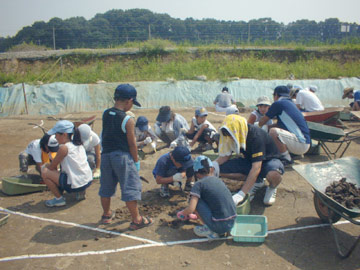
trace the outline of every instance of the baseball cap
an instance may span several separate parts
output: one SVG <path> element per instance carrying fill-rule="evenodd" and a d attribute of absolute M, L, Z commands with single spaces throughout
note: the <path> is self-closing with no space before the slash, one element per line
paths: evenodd
<path fill-rule="evenodd" d="M 143 132 L 148 130 L 148 120 L 145 116 L 142 116 L 138 117 L 138 118 L 136 122 L 136 127 L 137 127 Z"/>
<path fill-rule="evenodd" d="M 207 160 L 209 165 L 209 167 L 214 167 L 211 160 L 207 157 L 202 155 L 197 157 L 196 156 L 196 160 L 195 158 L 193 166 L 194 172 L 200 171 L 199 170 L 204 168 L 203 164 L 202 163 L 203 160 Z"/>
<path fill-rule="evenodd" d="M 279 86 L 277 86 L 274 90 L 274 94 L 277 94 L 279 96 L 289 97 L 290 91 L 288 87 L 283 85 Z"/>
<path fill-rule="evenodd" d="M 57 133 L 73 133 L 74 131 L 74 124 L 71 122 L 67 120 L 61 120 L 57 122 L 54 127 L 47 132 L 49 135 L 53 135 Z"/>
<path fill-rule="evenodd" d="M 231 106 L 227 108 L 226 111 L 226 115 L 235 114 L 239 114 L 239 111 L 237 107 L 235 106 Z"/>
<path fill-rule="evenodd" d="M 266 105 L 271 106 L 271 102 L 269 98 L 266 96 L 262 96 L 257 99 L 257 103 L 256 106 L 262 105 Z"/>
<path fill-rule="evenodd" d="M 48 148 L 50 152 L 57 152 L 59 148 L 59 146 L 58 142 L 55 137 L 55 135 L 51 135 L 50 137 L 47 146 L 48 144 Z"/>
<path fill-rule="evenodd" d="M 159 109 L 159 113 L 156 119 L 156 121 L 161 122 L 168 122 L 170 120 L 171 116 L 171 110 L 169 106 L 163 106 Z"/>
<path fill-rule="evenodd" d="M 201 117 L 203 116 L 207 116 L 208 114 L 207 110 L 205 109 L 207 108 L 201 107 L 203 108 L 199 108 L 195 110 L 195 116 L 199 116 Z"/>
<path fill-rule="evenodd" d="M 188 168 L 193 166 L 193 160 L 192 160 L 190 152 L 188 148 L 183 146 L 177 146 L 171 153 L 171 154 L 175 161 L 180 163 L 184 168 Z"/>
<path fill-rule="evenodd" d="M 136 100 L 137 92 L 135 88 L 132 85 L 128 84 L 119 84 L 115 90 L 114 94 L 114 98 L 132 99 L 134 104 L 139 107 L 141 107 L 140 103 Z"/>
<path fill-rule="evenodd" d="M 317 92 L 318 89 L 317 86 L 311 85 L 310 87 L 309 85 L 309 90 L 313 92 Z"/>
<path fill-rule="evenodd" d="M 88 145 L 88 144 L 92 137 L 91 127 L 89 125 L 85 124 L 81 124 L 78 128 L 78 129 L 80 133 L 81 140 L 84 146 Z"/>

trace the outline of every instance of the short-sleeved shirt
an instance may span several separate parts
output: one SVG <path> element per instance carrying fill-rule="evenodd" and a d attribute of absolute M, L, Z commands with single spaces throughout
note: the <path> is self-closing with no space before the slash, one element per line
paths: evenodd
<path fill-rule="evenodd" d="M 187 178 L 188 177 L 192 177 L 194 174 L 193 170 L 191 166 L 187 168 L 183 167 L 177 168 L 172 161 L 170 155 L 170 153 L 165 153 L 167 154 L 162 155 L 157 161 L 152 173 L 155 179 L 157 175 L 158 175 L 162 177 L 168 177 L 172 176 L 177 173 L 186 171 Z"/>
<path fill-rule="evenodd" d="M 251 112 L 251 115 L 254 115 L 256 117 L 255 122 L 259 122 L 259 121 L 263 115 L 257 110 L 253 110 L 255 111 Z M 273 123 L 272 119 L 270 119 L 264 124 L 267 125 L 272 125 Z"/>
<path fill-rule="evenodd" d="M 356 90 L 358 91 L 354 91 L 354 101 L 360 101 L 360 90 Z"/>
<path fill-rule="evenodd" d="M 193 116 L 192 121 L 192 122 L 195 128 L 195 132 L 196 131 L 200 130 L 202 126 L 207 125 L 209 126 L 207 127 L 211 130 L 217 131 L 216 130 L 216 128 L 207 120 L 205 120 L 202 124 L 198 124 L 195 116 L 194 118 Z"/>
<path fill-rule="evenodd" d="M 190 195 L 195 196 L 204 201 L 209 207 L 211 211 L 212 215 L 212 219 L 215 221 L 220 221 L 232 219 L 236 216 L 236 208 L 229 190 L 223 182 L 219 178 L 212 176 L 208 176 L 201 179 L 195 183 L 191 190 Z"/>
<path fill-rule="evenodd" d="M 223 108 L 224 108 L 228 107 L 232 105 L 232 103 L 235 103 L 235 101 L 232 96 L 232 95 L 226 92 L 222 92 L 216 96 L 215 103 L 219 106 Z"/>
<path fill-rule="evenodd" d="M 272 119 L 277 116 L 279 127 L 292 133 L 295 134 L 299 141 L 299 142 L 309 144 L 310 142 L 310 133 L 306 121 L 304 117 L 300 111 L 293 102 L 289 99 L 284 98 L 278 100 L 271 105 L 266 115 L 268 118 Z"/>
<path fill-rule="evenodd" d="M 324 108 L 321 102 L 317 96 L 309 90 L 305 89 L 299 91 L 296 97 L 296 104 L 298 104 L 299 105 L 301 109 L 303 109 L 308 112 L 315 111 L 320 111 L 324 110 Z"/>
<path fill-rule="evenodd" d="M 94 148 L 96 146 L 100 143 L 100 139 L 98 135 L 93 131 L 91 131 L 91 134 L 89 140 L 87 142 L 83 143 L 84 149 L 85 147 L 86 152 L 91 152 Z"/>
<path fill-rule="evenodd" d="M 275 143 L 268 133 L 262 129 L 254 125 L 248 124 L 248 132 L 246 142 L 246 152 L 242 148 L 241 151 L 244 155 L 244 157 L 252 162 L 255 162 L 269 160 L 280 157 L 278 150 Z"/>
<path fill-rule="evenodd" d="M 126 132 L 126 122 L 131 118 L 125 112 L 114 107 L 104 111 L 102 119 L 103 119 L 102 130 L 102 153 L 108 153 L 120 150 L 124 152 L 129 152 L 129 149 Z"/>
<path fill-rule="evenodd" d="M 26 153 L 32 156 L 35 162 L 38 163 L 42 163 L 42 151 L 40 147 L 40 139 L 37 139 L 30 142 L 25 150 Z"/>

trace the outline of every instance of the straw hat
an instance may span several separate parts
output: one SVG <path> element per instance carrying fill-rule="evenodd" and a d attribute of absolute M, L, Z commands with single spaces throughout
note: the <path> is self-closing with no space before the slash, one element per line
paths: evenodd
<path fill-rule="evenodd" d="M 342 91 L 344 92 L 342 98 L 342 99 L 346 99 L 344 98 L 348 97 L 348 95 L 355 89 L 353 87 L 350 87 L 346 88 Z"/>

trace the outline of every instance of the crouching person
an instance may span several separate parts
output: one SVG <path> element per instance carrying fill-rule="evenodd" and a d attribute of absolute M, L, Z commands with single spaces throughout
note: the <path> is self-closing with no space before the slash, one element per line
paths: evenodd
<path fill-rule="evenodd" d="M 234 224 L 236 213 L 236 208 L 230 192 L 224 183 L 218 178 L 212 175 L 213 165 L 210 159 L 204 156 L 200 156 L 195 159 L 193 167 L 195 175 L 199 179 L 192 188 L 190 194 L 191 196 L 189 206 L 177 214 L 178 218 L 183 219 L 193 218 L 192 216 L 194 212 L 197 214 L 205 225 L 194 227 L 194 233 L 200 237 L 206 237 L 210 239 L 215 239 L 220 237 L 229 232 Z"/>
<path fill-rule="evenodd" d="M 55 196 L 54 199 L 45 201 L 45 205 L 49 207 L 63 206 L 66 205 L 65 199 L 62 195 L 64 190 L 69 193 L 76 192 L 76 199 L 79 200 L 85 199 L 85 190 L 91 185 L 92 179 L 92 172 L 87 161 L 85 149 L 82 145 L 79 131 L 74 126 L 72 122 L 66 120 L 62 120 L 57 122 L 55 126 L 50 130 L 48 132 L 49 136 L 55 134 L 55 137 L 59 144 L 59 149 L 54 159 L 50 164 L 46 164 L 42 166 L 41 173 L 43 179 L 46 185 Z M 60 172 L 56 169 L 60 163 L 61 167 L 61 171 Z M 73 141 L 71 139 L 73 135 Z"/>

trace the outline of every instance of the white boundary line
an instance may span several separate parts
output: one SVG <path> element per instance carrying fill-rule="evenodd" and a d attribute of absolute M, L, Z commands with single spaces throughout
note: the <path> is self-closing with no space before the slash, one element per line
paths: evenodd
<path fill-rule="evenodd" d="M 165 242 L 158 242 L 138 237 L 97 228 L 92 227 L 69 222 L 59 221 L 61 220 L 49 219 L 43 218 L 26 214 L 20 212 L 16 212 L 6 209 L 0 207 L 0 211 L 2 211 L 13 214 L 18 215 L 29 218 L 72 226 L 95 231 L 127 237 L 135 240 L 148 242 L 150 244 L 145 244 L 116 249 L 97 251 L 92 251 L 72 253 L 32 254 L 16 256 L 6 257 L 0 258 L 0 262 L 20 260 L 29 259 L 50 258 L 59 257 L 75 257 L 91 255 L 100 255 L 104 254 L 117 253 L 125 251 L 134 250 L 143 248 L 156 247 L 168 246 L 195 243 L 208 242 L 212 240 L 206 238 L 185 240 Z M 325 227 L 329 226 L 329 224 L 317 224 L 315 225 L 304 226 L 284 229 L 277 229 L 269 231 L 268 230 L 268 234 L 284 233 L 286 232 L 303 230 L 316 228 Z M 350 221 L 341 221 L 334 224 L 336 226 L 350 223 Z M 225 238 L 215 239 L 220 240 L 232 239 L 232 237 Z M 360 220 L 355 220 L 359 222 Z"/>

